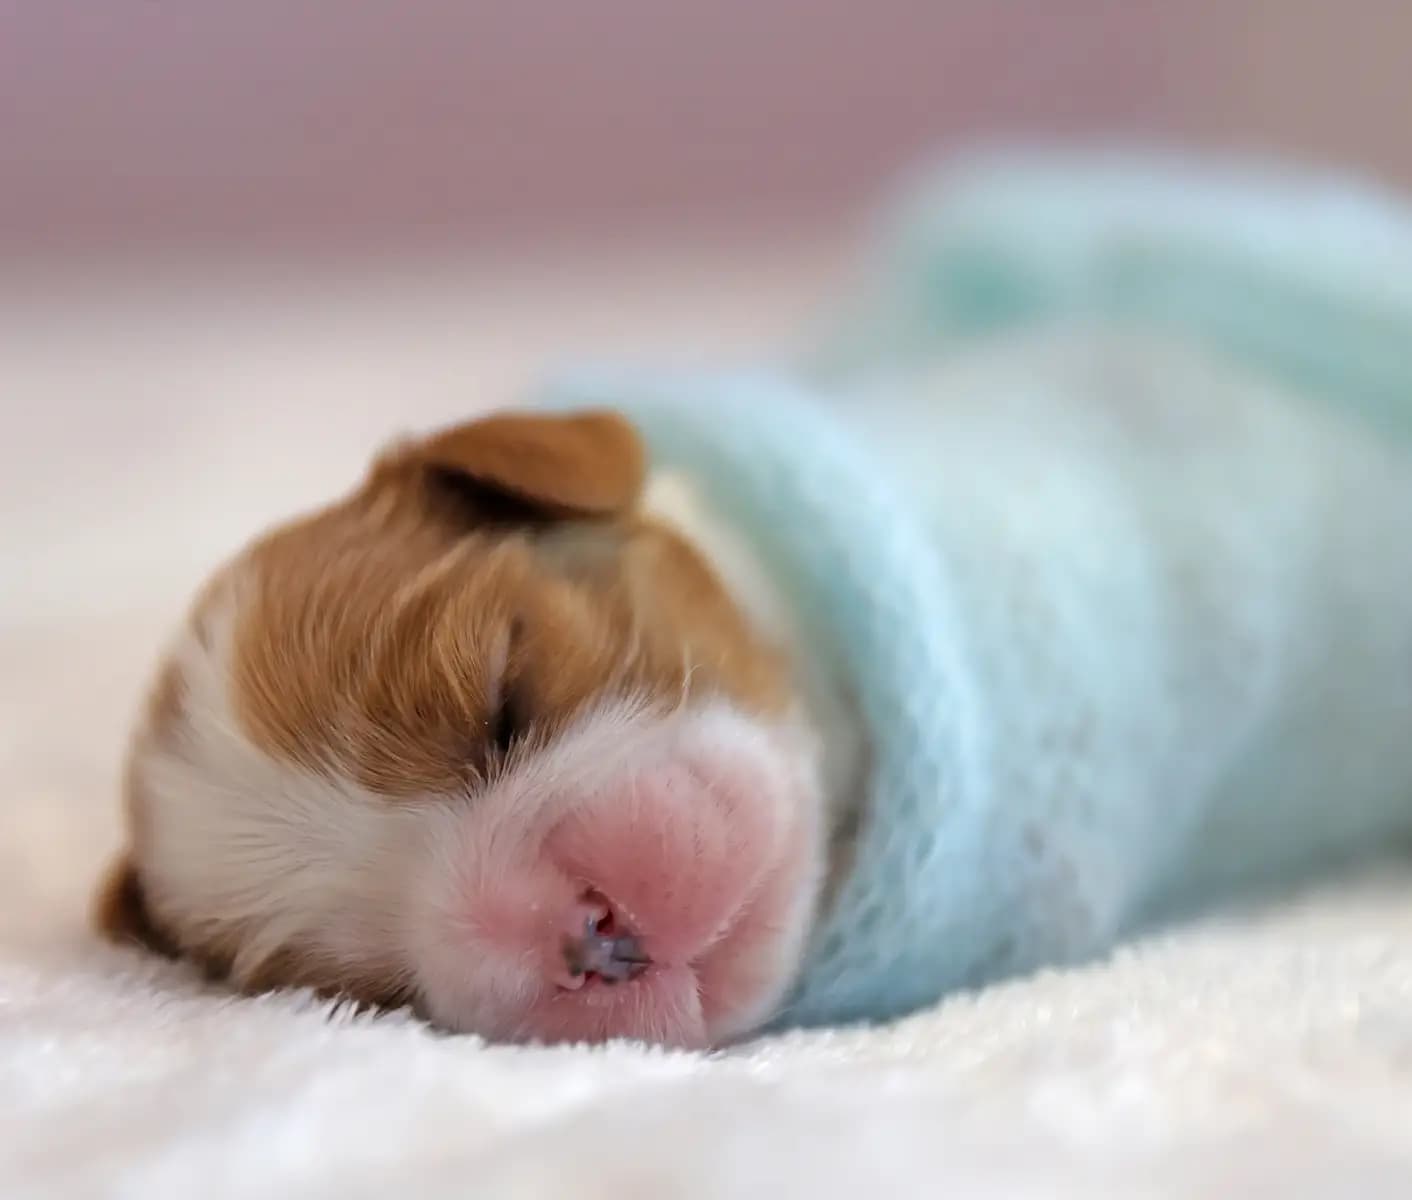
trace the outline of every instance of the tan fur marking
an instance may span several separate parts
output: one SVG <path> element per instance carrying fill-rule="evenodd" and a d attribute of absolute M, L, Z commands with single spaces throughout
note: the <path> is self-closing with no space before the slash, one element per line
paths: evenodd
<path fill-rule="evenodd" d="M 589 702 L 632 693 L 671 708 L 692 690 L 725 694 L 756 711 L 777 713 L 789 697 L 785 664 L 753 635 L 706 563 L 680 537 L 653 521 L 629 514 L 611 520 L 556 522 L 541 526 L 487 524 L 448 507 L 414 474 L 381 465 L 365 487 L 348 500 L 277 531 L 256 544 L 244 563 L 246 582 L 232 659 L 236 711 L 255 739 L 271 752 L 313 770 L 342 769 L 371 789 L 394 798 L 459 788 L 482 778 L 495 762 L 496 700 L 528 735 L 548 739 Z M 491 677 L 490 668 L 507 637 L 511 642 L 503 679 Z"/>

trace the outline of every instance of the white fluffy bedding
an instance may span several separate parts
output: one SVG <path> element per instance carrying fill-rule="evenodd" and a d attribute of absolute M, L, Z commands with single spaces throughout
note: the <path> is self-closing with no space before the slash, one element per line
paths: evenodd
<path fill-rule="evenodd" d="M 1406 1196 L 1412 1193 L 1412 863 L 1396 861 L 1281 902 L 1172 930 L 1084 969 L 1044 975 L 952 1001 L 890 1028 L 789 1036 L 705 1059 L 636 1049 L 511 1049 L 437 1036 L 406 1019 L 350 1020 L 293 995 L 236 1001 L 175 967 L 101 945 L 84 926 L 87 889 L 117 837 L 115 782 L 126 723 L 158 641 L 203 570 L 259 525 L 351 481 L 371 446 L 395 430 L 461 416 L 509 398 L 537 361 L 586 349 L 704 352 L 771 344 L 788 332 L 828 263 L 807 253 L 712 249 L 583 257 L 509 267 L 488 263 L 359 279 L 169 278 L 141 289 L 74 279 L 9 286 L 0 306 L 0 1196 L 543 1196 L 547 1197 L 770 1196 Z"/>

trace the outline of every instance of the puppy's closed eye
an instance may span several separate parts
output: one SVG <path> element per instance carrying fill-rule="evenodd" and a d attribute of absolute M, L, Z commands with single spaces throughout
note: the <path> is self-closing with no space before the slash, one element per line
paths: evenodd
<path fill-rule="evenodd" d="M 487 707 L 486 732 L 492 749 L 502 760 L 509 754 L 526 730 L 527 705 L 523 683 L 517 683 L 515 656 L 522 643 L 523 623 L 519 618 L 514 618 L 497 640 L 487 662 Z"/>
<path fill-rule="evenodd" d="M 508 755 L 527 730 L 521 704 L 512 686 L 504 685 L 497 706 L 493 711 L 488 723 L 491 746 L 502 757 Z"/>

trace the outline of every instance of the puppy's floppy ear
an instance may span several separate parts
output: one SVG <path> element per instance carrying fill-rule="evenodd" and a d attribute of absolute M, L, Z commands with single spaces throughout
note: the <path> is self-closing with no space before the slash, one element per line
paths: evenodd
<path fill-rule="evenodd" d="M 437 433 L 407 450 L 411 460 L 445 484 L 469 494 L 506 501 L 528 516 L 544 519 L 615 516 L 632 508 L 640 497 L 646 473 L 646 453 L 636 430 L 623 416 L 608 410 L 589 410 L 564 415 L 527 412 L 502 412 Z"/>
<path fill-rule="evenodd" d="M 93 899 L 92 920 L 99 931 L 114 942 L 134 944 L 170 957 L 175 955 L 176 947 L 153 925 L 140 879 L 129 856 L 124 854 L 108 868 Z"/>

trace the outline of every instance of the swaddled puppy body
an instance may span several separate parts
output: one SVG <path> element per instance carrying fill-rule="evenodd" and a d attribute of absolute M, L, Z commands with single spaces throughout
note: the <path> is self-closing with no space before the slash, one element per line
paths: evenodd
<path fill-rule="evenodd" d="M 643 450 L 630 425 L 609 413 L 493 416 L 387 452 L 351 497 L 262 537 L 206 586 L 165 661 L 134 743 L 126 781 L 132 843 L 103 894 L 100 917 L 109 930 L 197 960 L 247 991 L 295 984 L 384 1006 L 411 1003 L 442 1026 L 507 1039 L 598 1039 L 620 1035 L 689 1046 L 716 1042 L 755 1026 L 775 1009 L 795 974 L 820 887 L 826 828 L 817 739 L 763 591 L 749 613 L 679 529 L 648 513 Z"/>
<path fill-rule="evenodd" d="M 1331 407 L 1318 407 L 1181 341 L 1085 330 L 1014 338 L 926 369 L 883 373 L 832 393 L 779 375 L 579 376 L 544 402 L 571 410 L 490 418 L 390 452 L 351 498 L 257 541 L 207 588 L 165 668 L 131 761 L 131 859 L 116 877 L 109 922 L 202 960 L 246 989 L 298 983 L 384 1005 L 409 1001 L 444 1027 L 518 1039 L 634 1038 L 703 1046 L 781 1019 L 801 1024 L 898 1015 L 956 988 L 1099 952 L 1150 915 L 1412 832 L 1412 628 L 1402 599 L 1412 574 L 1412 482 L 1403 445 Z M 658 475 L 644 493 L 643 437 Z"/>

